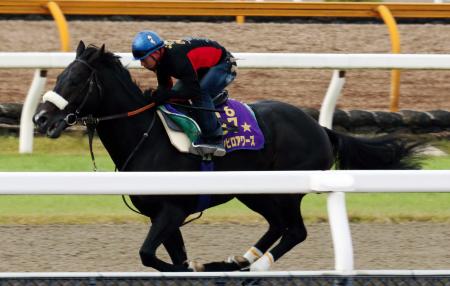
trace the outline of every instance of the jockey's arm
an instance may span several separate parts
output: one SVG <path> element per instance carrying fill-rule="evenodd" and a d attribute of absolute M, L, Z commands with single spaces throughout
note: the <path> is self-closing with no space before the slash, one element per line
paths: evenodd
<path fill-rule="evenodd" d="M 174 77 L 178 79 L 177 83 L 173 87 L 171 80 L 172 79 L 170 75 L 165 73 L 163 69 L 157 72 L 158 88 L 155 95 L 160 103 L 171 99 L 180 100 L 187 100 L 201 96 L 201 90 L 199 81 L 197 75 L 197 73 L 188 59 L 182 56 L 181 59 L 174 67 L 175 70 L 172 71 Z"/>
<path fill-rule="evenodd" d="M 161 101 L 165 101 L 171 99 L 178 99 L 187 100 L 201 96 L 201 92 L 200 85 L 197 79 L 183 78 L 178 80 L 177 84 L 172 88 L 169 89 L 159 86 L 156 92 Z"/>

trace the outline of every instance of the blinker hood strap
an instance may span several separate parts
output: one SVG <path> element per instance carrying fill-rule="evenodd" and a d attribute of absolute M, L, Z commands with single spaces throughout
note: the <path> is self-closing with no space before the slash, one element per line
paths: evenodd
<path fill-rule="evenodd" d="M 68 101 L 62 97 L 62 96 L 57 93 L 53 91 L 47 91 L 43 96 L 43 102 L 50 102 L 56 106 L 61 110 L 62 110 L 68 105 Z"/>

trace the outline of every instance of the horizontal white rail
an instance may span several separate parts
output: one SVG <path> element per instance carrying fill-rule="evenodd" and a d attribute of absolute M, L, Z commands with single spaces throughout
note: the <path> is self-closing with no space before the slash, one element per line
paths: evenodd
<path fill-rule="evenodd" d="M 276 68 L 309 69 L 331 69 L 338 70 L 361 69 L 450 69 L 450 54 L 444 54 L 331 54 L 282 53 L 234 53 L 240 68 Z M 45 75 L 39 76 L 41 69 L 64 68 L 75 59 L 75 53 L 33 52 L 0 52 L 0 68 L 27 68 L 38 69 L 35 75 L 26 100 L 24 104 L 24 111 L 21 119 L 19 149 L 19 153 L 32 153 L 33 137 L 32 111 L 36 109 L 38 100 L 42 94 L 46 79 Z M 139 61 L 134 61 L 130 53 L 116 53 L 121 57 L 122 63 L 130 68 L 141 68 Z M 331 93 L 338 97 L 343 84 L 343 77 L 336 82 Z M 326 106 L 327 110 L 332 113 L 334 106 Z"/>
<path fill-rule="evenodd" d="M 0 194 L 100 194 L 138 194 L 163 195 L 216 194 L 262 194 L 285 193 L 336 192 L 450 192 L 450 170 L 436 171 L 429 171 L 420 170 L 416 171 L 308 171 L 216 172 L 73 172 L 0 172 Z"/>
<path fill-rule="evenodd" d="M 254 272 L 183 272 L 179 273 L 163 272 L 8 272 L 0 273 L 0 278 L 43 278 L 47 277 L 52 278 L 61 278 L 72 277 L 76 278 L 89 277 L 111 277 L 115 278 L 126 277 L 153 277 L 157 278 L 164 277 L 172 278 L 199 277 L 253 277 L 275 277 L 298 276 L 312 276 L 335 275 L 389 275 L 408 276 L 431 275 L 450 275 L 450 269 L 446 270 L 357 270 L 346 272 L 332 270 L 316 271 L 265 271 L 256 273 Z"/>
<path fill-rule="evenodd" d="M 399 69 L 450 69 L 450 54 L 342 54 L 318 54 L 296 53 L 232 53 L 236 56 L 239 68 L 292 68 L 315 69 L 338 69 L 342 70 L 355 69 L 390 69 L 394 68 Z M 4 52 L 0 54 L 0 68 L 25 68 L 40 69 L 65 68 L 75 57 L 75 53 L 35 52 Z M 117 53 L 122 59 L 122 63 L 130 68 L 140 68 L 140 61 L 133 61 L 130 53 Z"/>

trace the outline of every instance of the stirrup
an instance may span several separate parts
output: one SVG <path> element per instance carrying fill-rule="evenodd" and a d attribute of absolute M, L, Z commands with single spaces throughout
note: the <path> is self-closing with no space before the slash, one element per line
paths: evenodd
<path fill-rule="evenodd" d="M 224 156 L 226 154 L 226 150 L 222 144 L 211 144 L 203 143 L 195 144 L 194 141 L 191 145 L 190 151 L 191 151 L 198 154 L 202 156 L 209 155 L 220 157 Z"/>
<path fill-rule="evenodd" d="M 213 103 L 215 107 L 219 106 L 223 104 L 228 100 L 229 96 L 228 91 L 226 90 L 224 90 L 212 98 Z"/>

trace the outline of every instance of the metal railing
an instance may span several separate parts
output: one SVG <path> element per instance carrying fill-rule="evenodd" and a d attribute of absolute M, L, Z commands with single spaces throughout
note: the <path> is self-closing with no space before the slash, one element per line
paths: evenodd
<path fill-rule="evenodd" d="M 377 8 L 381 3 L 358 3 L 308 2 L 276 1 L 242 1 L 238 0 L 222 1 L 194 1 L 172 0 L 163 1 L 141 0 L 55 0 L 64 15 L 148 15 L 171 16 L 258 16 L 291 17 L 380 17 Z M 391 12 L 394 18 L 450 18 L 450 4 L 416 3 L 383 3 Z M 2 0 L 0 4 L 0 14 L 50 14 L 46 0 Z"/>
<path fill-rule="evenodd" d="M 341 273 L 332 271 L 306 271 L 249 273 L 242 272 L 238 273 L 227 272 L 201 273 L 165 273 L 131 272 L 116 273 L 112 272 L 86 272 L 48 273 L 0 273 L 0 285 L 7 285 L 231 285 L 302 285 L 327 286 L 331 285 L 354 286 L 376 285 L 383 286 L 450 286 L 450 271 L 438 271 L 434 270 L 426 271 L 369 271 L 354 271 L 345 275 Z"/>

